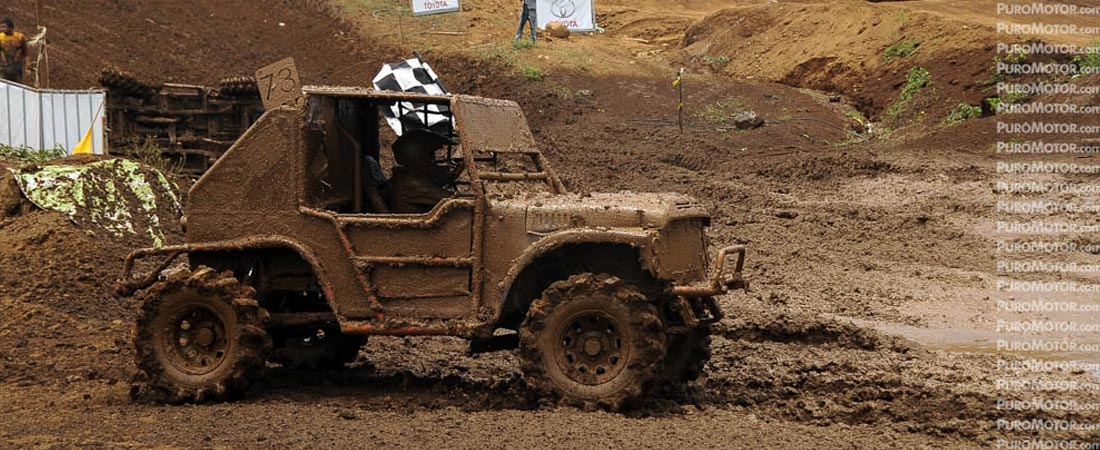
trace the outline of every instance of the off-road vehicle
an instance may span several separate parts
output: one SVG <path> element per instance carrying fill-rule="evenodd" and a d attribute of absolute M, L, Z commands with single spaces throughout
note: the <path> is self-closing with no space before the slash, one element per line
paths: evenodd
<path fill-rule="evenodd" d="M 305 87 L 303 101 L 267 111 L 191 188 L 183 222 L 187 244 L 138 250 L 129 255 L 117 287 L 120 295 L 138 295 L 141 301 L 134 333 L 138 371 L 133 395 L 172 403 L 224 399 L 238 395 L 272 363 L 304 368 L 337 367 L 355 359 L 368 335 L 445 335 L 469 339 L 472 352 L 519 347 L 526 382 L 534 390 L 578 406 L 615 409 L 643 397 L 656 386 L 683 384 L 698 377 L 709 355 L 710 325 L 723 317 L 713 296 L 742 286 L 743 246 L 724 247 L 708 265 L 705 229 L 710 219 L 703 205 L 682 195 L 629 193 L 570 195 L 538 149 L 519 106 L 513 102 L 459 95 L 433 96 L 357 88 Z M 407 104 L 449 116 L 455 143 L 438 152 L 438 164 L 464 168 L 452 187 L 453 194 L 424 214 L 389 214 L 377 168 L 390 163 L 384 110 Z M 143 276 L 134 273 L 135 261 L 151 256 L 144 264 L 157 267 Z M 172 262 L 186 254 L 187 267 Z"/>

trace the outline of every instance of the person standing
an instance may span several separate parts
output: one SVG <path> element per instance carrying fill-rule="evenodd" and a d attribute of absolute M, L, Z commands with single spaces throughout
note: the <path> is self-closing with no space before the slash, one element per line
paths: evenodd
<path fill-rule="evenodd" d="M 536 41 L 536 31 L 537 27 L 536 12 L 536 0 L 521 0 L 521 14 L 518 28 L 513 42 L 518 42 L 521 38 L 525 24 L 529 23 L 530 27 L 531 39 L 533 43 Z"/>
<path fill-rule="evenodd" d="M 13 21 L 9 18 L 5 18 L 0 21 L 0 74 L 4 79 L 18 83 L 22 83 L 24 66 L 28 56 L 27 51 L 26 37 L 21 33 L 15 31 Z"/>

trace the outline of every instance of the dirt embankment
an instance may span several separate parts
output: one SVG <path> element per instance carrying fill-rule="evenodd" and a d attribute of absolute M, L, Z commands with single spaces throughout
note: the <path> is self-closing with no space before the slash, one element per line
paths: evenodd
<path fill-rule="evenodd" d="M 1093 45 L 1064 35 L 1028 35 L 1027 39 L 1011 40 L 1010 35 L 998 33 L 993 18 L 999 2 L 907 2 L 873 3 L 864 1 L 847 0 L 826 2 L 769 2 L 723 9 L 697 22 L 685 31 L 682 43 L 689 59 L 698 66 L 735 77 L 775 81 L 794 86 L 845 94 L 866 117 L 878 120 L 897 99 L 911 69 L 917 67 L 927 70 L 932 81 L 916 108 L 935 120 L 944 119 L 960 102 L 978 106 L 984 97 L 996 97 L 994 68 L 998 60 L 1010 59 L 1011 50 L 997 48 L 998 44 L 1025 43 L 1029 40 L 1061 43 L 1068 40 L 1080 46 Z M 1046 18 L 1082 26 L 1096 26 L 1097 20 L 1086 16 Z M 1026 57 L 1026 62 L 1069 61 L 1071 56 L 1063 55 Z M 995 15 L 1002 22 L 1022 21 L 1025 16 Z"/>
<path fill-rule="evenodd" d="M 170 82 L 212 84 L 224 77 L 253 74 L 256 69 L 286 57 L 295 57 L 303 83 L 365 83 L 372 74 L 339 71 L 373 55 L 373 51 L 346 25 L 331 18 L 325 1 L 308 0 L 292 1 L 270 0 L 235 2 L 208 0 L 181 2 L 162 0 L 60 0 L 42 2 L 41 21 L 48 27 L 50 88 L 95 88 L 101 70 L 106 67 L 120 68 L 150 82 Z M 30 32 L 35 24 L 35 0 L 15 0 L 0 5 L 0 16 L 11 16 L 20 30 Z"/>
<path fill-rule="evenodd" d="M 895 101 L 911 67 L 923 67 L 932 74 L 936 89 L 937 102 L 931 106 L 933 116 L 942 117 L 959 102 L 976 104 L 988 94 L 982 82 L 989 79 L 994 55 L 994 32 L 984 27 L 966 27 L 929 13 L 909 11 L 897 7 L 858 1 L 823 3 L 774 3 L 727 9 L 709 16 L 686 31 L 683 42 L 686 51 L 699 62 L 710 63 L 719 71 L 733 76 L 777 81 L 796 86 L 841 93 L 853 99 L 859 109 L 874 119 Z M 886 57 L 887 48 L 909 46 L 906 56 Z"/>

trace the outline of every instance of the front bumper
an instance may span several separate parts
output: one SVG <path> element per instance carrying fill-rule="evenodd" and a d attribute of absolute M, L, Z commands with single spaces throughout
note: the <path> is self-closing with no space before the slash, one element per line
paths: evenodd
<path fill-rule="evenodd" d="M 708 282 L 703 285 L 693 285 L 675 286 L 671 288 L 670 294 L 679 297 L 709 297 L 725 293 L 730 290 L 747 289 L 747 284 L 742 275 L 746 250 L 745 245 L 733 245 L 721 249 L 717 255 Z M 732 256 L 736 256 L 736 261 L 732 270 L 727 272 L 726 261 Z"/>
<path fill-rule="evenodd" d="M 748 286 L 742 275 L 746 251 L 746 247 L 742 245 L 736 245 L 723 248 L 719 251 L 714 262 L 712 272 L 707 283 L 703 285 L 695 285 L 673 286 L 668 292 L 673 298 L 671 305 L 679 314 L 687 328 L 695 328 L 720 321 L 724 315 L 719 306 L 713 297 L 737 289 L 747 289 Z M 732 270 L 727 270 L 727 260 L 732 256 L 736 256 L 736 261 L 733 266 Z"/>

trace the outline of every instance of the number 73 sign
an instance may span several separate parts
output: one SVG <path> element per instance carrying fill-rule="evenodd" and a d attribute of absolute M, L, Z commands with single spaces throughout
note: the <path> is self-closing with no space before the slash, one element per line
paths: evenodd
<path fill-rule="evenodd" d="M 255 75 L 260 95 L 265 109 L 272 109 L 293 101 L 302 96 L 300 81 L 293 58 L 288 58 L 257 70 Z"/>

